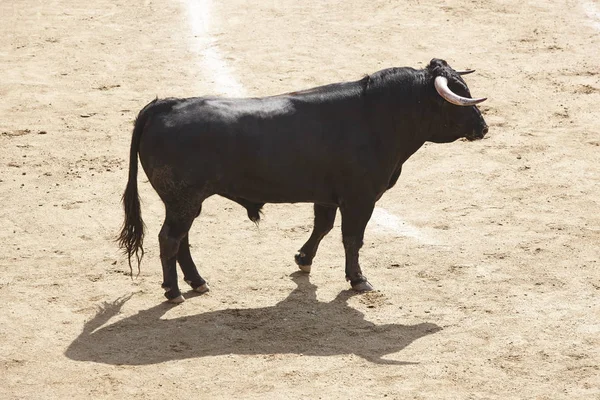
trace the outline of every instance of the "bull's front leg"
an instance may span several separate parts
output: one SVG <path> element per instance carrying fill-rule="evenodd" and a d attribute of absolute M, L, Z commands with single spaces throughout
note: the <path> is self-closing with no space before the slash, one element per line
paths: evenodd
<path fill-rule="evenodd" d="M 359 262 L 359 252 L 363 244 L 364 232 L 374 209 L 374 202 L 367 204 L 349 204 L 345 205 L 340 208 L 342 217 L 342 233 L 345 252 L 345 268 L 346 278 L 350 283 L 353 289 L 360 292 L 373 290 L 373 286 L 368 282 L 367 278 L 363 275 Z"/>
<path fill-rule="evenodd" d="M 308 273 L 311 271 L 311 266 L 321 240 L 330 232 L 333 227 L 337 210 L 337 207 L 330 207 L 314 204 L 314 224 L 312 233 L 310 237 L 295 256 L 296 263 L 301 270 Z"/>

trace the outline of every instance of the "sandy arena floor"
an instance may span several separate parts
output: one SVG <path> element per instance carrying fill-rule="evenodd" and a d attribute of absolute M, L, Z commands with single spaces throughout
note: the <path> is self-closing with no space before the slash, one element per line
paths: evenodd
<path fill-rule="evenodd" d="M 315 1 L 127 1 L 23 0 L 0 2 L 0 190 L 3 252 L 0 262 L 0 399 L 154 399 L 215 398 L 284 399 L 411 398 L 600 399 L 600 36 L 599 1 L 546 1 L 484 0 L 329 2 Z M 162 204 L 141 173 L 139 179 L 147 228 L 146 255 L 139 278 L 131 280 L 127 264 L 113 241 L 123 219 L 120 198 L 126 182 L 132 122 L 140 108 L 155 97 L 204 95 L 263 96 L 350 79 L 391 66 L 424 67 L 432 57 L 445 58 L 453 67 L 478 69 L 466 78 L 474 95 L 490 97 L 482 107 L 491 130 L 484 141 L 425 146 L 405 164 L 399 184 L 384 196 L 368 229 L 362 254 L 363 270 L 379 291 L 355 296 L 347 290 L 339 225 L 323 242 L 309 277 L 298 273 L 292 257 L 310 234 L 312 205 L 267 205 L 260 229 L 247 220 L 243 208 L 218 197 L 207 201 L 191 232 L 192 250 L 213 290 L 206 296 L 192 296 L 177 308 L 163 302 L 157 239 L 163 216 Z"/>

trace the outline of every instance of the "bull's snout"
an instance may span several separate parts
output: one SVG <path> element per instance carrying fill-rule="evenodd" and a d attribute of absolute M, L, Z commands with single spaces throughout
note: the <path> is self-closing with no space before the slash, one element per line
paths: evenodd
<path fill-rule="evenodd" d="M 485 123 L 481 128 L 480 133 L 480 137 L 482 138 L 488 133 L 489 129 L 489 128 Z"/>
<path fill-rule="evenodd" d="M 479 126 L 473 129 L 473 130 L 471 134 L 466 136 L 467 140 L 471 141 L 476 140 L 482 139 L 485 137 L 484 136 L 488 133 L 489 127 L 484 123 Z"/>

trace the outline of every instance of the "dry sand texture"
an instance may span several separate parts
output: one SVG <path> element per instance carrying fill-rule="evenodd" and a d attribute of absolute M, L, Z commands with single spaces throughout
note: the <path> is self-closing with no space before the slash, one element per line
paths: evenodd
<path fill-rule="evenodd" d="M 599 270 L 600 210 L 600 18 L 598 1 L 416 1 L 199 1 L 191 6 L 182 1 L 143 1 L 7 0 L 0 2 L 0 180 L 2 256 L 0 262 L 0 399 L 132 398 L 395 398 L 399 399 L 482 398 L 600 399 L 600 274 Z M 163 219 L 163 206 L 141 174 L 144 219 L 148 227 L 147 255 L 139 278 L 133 280 L 113 241 L 122 219 L 120 197 L 125 184 L 132 123 L 138 110 L 154 97 L 223 94 L 262 96 L 344 80 L 391 66 L 424 66 L 432 57 L 446 58 L 455 68 L 477 68 L 467 79 L 474 95 L 491 98 L 482 107 L 491 130 L 486 141 L 426 146 L 406 163 L 398 185 L 379 202 L 379 217 L 369 225 L 362 255 L 364 271 L 379 291 L 353 297 L 343 277 L 343 253 L 338 226 L 323 242 L 309 278 L 295 272 L 293 254 L 307 238 L 312 224 L 311 205 L 268 205 L 260 229 L 246 219 L 244 209 L 224 199 L 210 198 L 191 232 L 192 250 L 213 290 L 176 308 L 163 303 L 156 236 Z"/>

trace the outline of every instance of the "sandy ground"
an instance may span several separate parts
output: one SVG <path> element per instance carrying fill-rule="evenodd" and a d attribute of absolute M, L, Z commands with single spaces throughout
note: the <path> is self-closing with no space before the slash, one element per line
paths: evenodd
<path fill-rule="evenodd" d="M 213 3 L 201 29 L 191 29 L 186 3 L 174 1 L 127 1 L 24 0 L 0 2 L 0 182 L 2 255 L 0 266 L 0 398 L 261 398 L 413 398 L 600 399 L 600 120 L 600 2 L 495 0 L 426 2 L 350 1 L 334 4 L 316 1 L 251 2 L 238 0 Z M 267 205 L 260 229 L 247 220 L 244 209 L 223 199 L 210 198 L 191 232 L 192 250 L 213 290 L 176 307 L 163 303 L 156 236 L 163 220 L 163 205 L 140 174 L 144 218 L 148 227 L 147 256 L 138 279 L 130 280 L 128 266 L 112 241 L 122 221 L 120 198 L 125 183 L 132 122 L 138 110 L 154 97 L 223 94 L 237 90 L 256 97 L 349 79 L 390 66 L 423 67 L 432 57 L 446 58 L 455 68 L 476 68 L 479 72 L 467 78 L 473 94 L 491 98 L 482 106 L 491 129 L 486 141 L 425 146 L 405 164 L 400 182 L 377 204 L 398 219 L 393 224 L 371 223 L 362 253 L 363 269 L 378 291 L 354 297 L 343 278 L 343 254 L 339 226 L 323 242 L 310 277 L 297 273 L 292 256 L 307 238 L 312 224 L 311 205 Z M 402 231 L 410 225 L 419 232 L 411 236 Z M 227 73 L 236 83 L 227 89 Z"/>

